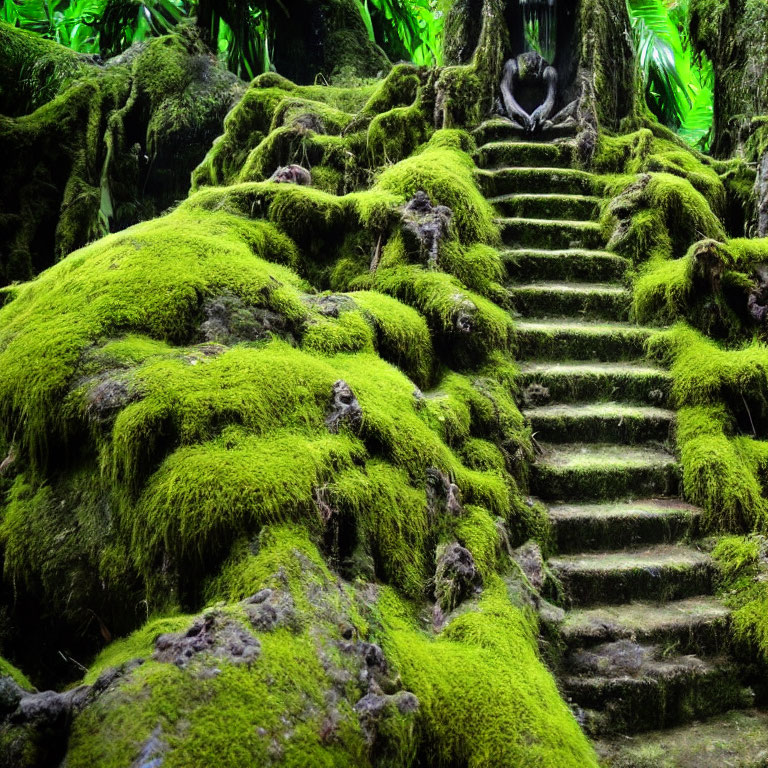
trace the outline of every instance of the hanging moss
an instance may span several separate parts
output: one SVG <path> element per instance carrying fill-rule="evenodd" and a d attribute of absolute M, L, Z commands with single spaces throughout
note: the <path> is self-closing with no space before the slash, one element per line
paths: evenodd
<path fill-rule="evenodd" d="M 768 515 L 762 480 L 768 449 L 765 442 L 738 434 L 737 426 L 745 430 L 763 422 L 766 406 L 765 396 L 768 359 L 763 345 L 754 343 L 738 350 L 724 350 L 683 324 L 651 338 L 651 352 L 672 362 L 673 387 L 672 394 L 678 407 L 677 443 L 681 454 L 685 497 L 704 508 L 705 522 L 713 530 L 739 530 L 764 529 Z"/>
<path fill-rule="evenodd" d="M 4 163 L 0 188 L 0 238 L 5 245 L 0 250 L 0 282 L 29 278 L 73 250 L 102 235 L 156 214 L 187 194 L 187 177 L 220 129 L 224 115 L 243 90 L 236 78 L 217 66 L 198 40 L 187 31 L 183 35 L 159 38 L 136 46 L 104 67 L 65 51 L 59 46 L 3 24 L 0 31 L 3 49 L 12 52 L 6 68 L 0 72 L 4 90 L 17 104 L 0 119 L 0 136 L 13 162 Z M 36 94 L 26 110 L 18 110 L 26 86 Z"/>

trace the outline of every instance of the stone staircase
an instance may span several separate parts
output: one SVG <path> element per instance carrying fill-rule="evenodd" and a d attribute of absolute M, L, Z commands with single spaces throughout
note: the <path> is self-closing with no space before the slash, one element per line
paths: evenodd
<path fill-rule="evenodd" d="M 716 728 L 720 746 L 710 749 L 711 765 L 749 765 L 753 755 L 738 734 L 739 717 L 763 724 L 762 714 L 753 709 L 735 716 L 733 712 L 753 706 L 743 668 L 726 654 L 729 610 L 714 596 L 715 565 L 696 544 L 699 511 L 680 500 L 680 467 L 672 451 L 675 414 L 669 408 L 670 374 L 644 360 L 644 342 L 653 330 L 630 323 L 631 293 L 624 282 L 628 261 L 605 250 L 605 238 L 597 221 L 604 185 L 599 176 L 572 168 L 573 144 L 566 139 L 547 143 L 518 140 L 503 120 L 491 120 L 475 130 L 477 174 L 482 190 L 498 211 L 512 299 L 518 319 L 517 333 L 522 390 L 530 406 L 525 409 L 540 453 L 532 469 L 532 493 L 548 505 L 557 555 L 549 559 L 550 597 L 568 610 L 559 628 L 563 647 L 560 684 L 587 732 L 596 739 L 599 753 L 612 766 L 710 766 L 693 747 L 674 750 L 667 744 L 656 762 L 640 759 L 675 731 L 661 730 L 683 725 L 681 743 L 698 729 Z M 767 738 L 752 740 L 763 750 L 768 744 Z M 743 762 L 728 762 L 733 752 Z"/>

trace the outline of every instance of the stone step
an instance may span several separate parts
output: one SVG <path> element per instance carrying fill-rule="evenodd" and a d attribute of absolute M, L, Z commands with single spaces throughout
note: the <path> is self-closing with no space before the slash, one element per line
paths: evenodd
<path fill-rule="evenodd" d="M 607 283 L 563 282 L 552 282 L 542 281 L 520 285 L 510 285 L 509 289 L 515 311 L 526 317 L 540 317 L 554 314 L 603 320 L 628 321 L 632 299 L 632 293 L 621 284 Z"/>
<path fill-rule="evenodd" d="M 499 141 L 539 141 L 543 143 L 552 141 L 557 139 L 574 137 L 578 131 L 578 126 L 574 125 L 554 128 L 532 135 L 522 131 L 511 123 L 506 117 L 498 116 L 489 119 L 473 130 L 472 133 L 478 145 Z"/>
<path fill-rule="evenodd" d="M 474 173 L 484 195 L 489 198 L 493 198 L 515 193 L 602 195 L 606 182 L 599 176 L 583 170 L 563 168 L 550 168 L 510 167 L 496 170 L 479 169 Z"/>
<path fill-rule="evenodd" d="M 542 405 L 525 409 L 524 414 L 529 419 L 537 440 L 558 443 L 587 442 L 620 443 L 633 445 L 650 442 L 666 442 L 670 437 L 675 418 L 673 411 L 657 407 L 614 402 L 588 402 L 590 403 Z"/>
<path fill-rule="evenodd" d="M 555 250 L 522 248 L 524 249 L 506 249 L 501 253 L 509 278 L 526 280 L 620 281 L 623 279 L 630 265 L 629 260 L 610 252 L 584 249 L 565 249 Z"/>
<path fill-rule="evenodd" d="M 601 443 L 581 443 L 553 444 L 539 443 L 542 452 L 531 468 L 531 493 L 547 501 L 596 501 L 638 497 L 677 496 L 679 491 L 679 467 L 674 456 L 662 449 L 648 446 L 631 446 Z"/>
<path fill-rule="evenodd" d="M 716 566 L 709 556 L 693 547 L 679 544 L 668 544 L 636 549 L 577 554 L 550 558 L 547 565 L 559 581 L 566 601 L 574 606 L 627 603 L 636 600 L 676 600 L 712 592 Z"/>
<path fill-rule="evenodd" d="M 634 362 L 618 363 L 601 363 L 565 361 L 553 362 L 525 363 L 521 365 L 518 380 L 524 396 L 535 397 L 535 402 L 541 404 L 548 402 L 581 402 L 591 400 L 618 400 L 663 406 L 668 402 L 673 379 L 669 371 L 643 363 Z"/>
<path fill-rule="evenodd" d="M 623 323 L 600 323 L 575 320 L 571 318 L 551 318 L 532 321 L 519 321 L 516 326 L 517 359 L 533 361 L 554 360 L 572 360 L 613 362 L 643 358 L 645 341 L 657 330 Z"/>
<path fill-rule="evenodd" d="M 753 709 L 742 709 L 670 729 L 649 732 L 632 736 L 622 734 L 613 739 L 602 739 L 595 744 L 601 765 L 607 768 L 713 768 L 764 768 L 768 763 L 768 711 Z"/>
<path fill-rule="evenodd" d="M 594 550 L 614 549 L 675 542 L 687 534 L 696 535 L 701 511 L 679 500 L 659 499 L 646 499 L 605 503 L 573 504 L 554 504 L 549 507 L 549 517 L 557 550 L 561 554 Z"/>
<path fill-rule="evenodd" d="M 489 200 L 496 208 L 503 217 L 520 217 L 550 219 L 572 219 L 584 221 L 595 220 L 599 217 L 601 197 L 586 195 L 563 194 L 525 194 L 504 195 Z"/>
<path fill-rule="evenodd" d="M 575 148 L 573 143 L 567 142 L 556 143 L 527 141 L 523 140 L 515 141 L 492 141 L 481 146 L 474 154 L 474 160 L 478 167 L 485 169 L 496 169 L 506 167 L 570 167 L 574 160 Z"/>
<path fill-rule="evenodd" d="M 730 611 L 718 598 L 704 595 L 660 604 L 642 601 L 613 606 L 607 605 L 568 612 L 560 626 L 560 635 L 568 649 L 588 648 L 598 644 L 627 639 L 637 642 L 660 644 L 676 653 L 717 653 L 727 646 Z"/>
<path fill-rule="evenodd" d="M 528 247 L 553 250 L 574 248 L 589 249 L 599 249 L 605 246 L 605 235 L 597 222 L 561 219 L 503 218 L 497 220 L 504 244 L 513 247 Z"/>
<path fill-rule="evenodd" d="M 584 710 L 584 728 L 589 734 L 633 733 L 676 725 L 719 714 L 730 709 L 753 705 L 753 693 L 743 685 L 743 670 L 728 658 L 703 659 L 694 655 L 665 657 L 660 646 L 638 644 L 628 640 L 621 640 L 571 654 L 566 661 L 573 671 L 563 681 L 566 694 Z"/>

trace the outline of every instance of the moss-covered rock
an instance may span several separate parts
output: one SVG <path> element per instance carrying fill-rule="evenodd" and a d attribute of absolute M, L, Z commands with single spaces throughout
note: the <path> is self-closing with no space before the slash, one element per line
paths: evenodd
<path fill-rule="evenodd" d="M 97 693 L 75 715 L 65 765 L 124 765 L 137 759 L 162 759 L 164 765 L 202 766 L 211 764 L 239 766 L 256 761 L 263 765 L 406 766 L 420 763 L 492 765 L 509 762 L 533 766 L 546 759 L 559 765 L 597 765 L 590 746 L 558 695 L 554 682 L 536 657 L 533 615 L 519 603 L 519 589 L 493 575 L 484 596 L 453 616 L 435 640 L 419 629 L 411 606 L 389 589 L 338 583 L 302 528 L 267 526 L 250 546 L 244 542 L 209 587 L 209 596 L 225 598 L 199 617 L 181 616 L 152 621 L 131 637 L 105 650 L 85 677 Z"/>

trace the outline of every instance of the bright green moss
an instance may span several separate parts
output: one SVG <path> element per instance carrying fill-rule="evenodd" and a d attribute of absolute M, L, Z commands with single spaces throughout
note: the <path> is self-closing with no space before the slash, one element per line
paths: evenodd
<path fill-rule="evenodd" d="M 324 102 L 303 97 L 283 99 L 273 114 L 271 126 L 271 132 L 280 127 L 306 123 L 317 126 L 321 133 L 338 134 L 348 125 L 353 116 L 350 112 L 339 109 Z M 311 120 L 307 119 L 311 116 Z"/>
<path fill-rule="evenodd" d="M 500 556 L 501 546 L 497 524 L 485 509 L 470 505 L 465 508 L 465 514 L 455 522 L 453 532 L 459 542 L 471 551 L 476 566 L 484 579 L 490 578 L 498 571 L 503 569 L 502 562 Z"/>
<path fill-rule="evenodd" d="M 427 395 L 423 402 L 424 413 L 431 427 L 441 434 L 442 438 L 448 445 L 459 446 L 470 436 L 471 417 L 468 404 L 460 398 L 443 389 L 444 379 L 440 387 Z"/>
<path fill-rule="evenodd" d="M 103 337 L 130 330 L 177 343 L 194 337 L 201 298 L 230 292 L 257 306 L 265 306 L 292 319 L 301 318 L 306 311 L 298 296 L 302 283 L 286 268 L 261 260 L 244 239 L 230 229 L 231 215 L 178 212 L 113 236 L 82 250 L 23 288 L 15 301 L 0 310 L 0 409 L 8 436 L 18 432 L 24 449 L 39 463 L 45 459 L 48 445 L 65 438 L 68 428 L 55 401 L 65 393 L 84 350 Z M 251 229 L 260 232 L 271 253 L 285 251 L 287 242 L 262 222 L 252 222 Z"/>
<path fill-rule="evenodd" d="M 418 311 L 388 296 L 371 291 L 358 291 L 348 295 L 371 321 L 376 333 L 376 349 L 380 356 L 402 370 L 420 386 L 425 386 L 429 379 L 433 362 L 432 343 L 426 321 Z"/>
<path fill-rule="evenodd" d="M 190 625 L 194 617 L 187 615 L 171 616 L 151 619 L 139 629 L 127 637 L 114 640 L 95 658 L 83 679 L 84 684 L 93 684 L 103 672 L 111 668 L 118 668 L 129 662 L 136 660 L 146 660 L 150 658 L 154 649 L 156 639 L 162 634 L 180 632 L 185 631 Z"/>
<path fill-rule="evenodd" d="M 649 345 L 652 354 L 671 363 L 673 382 L 672 395 L 678 407 L 677 441 L 683 467 L 683 481 L 686 498 L 703 508 L 705 524 L 714 530 L 738 530 L 763 529 L 768 521 L 768 509 L 762 480 L 768 447 L 765 443 L 745 436 L 737 437 L 735 412 L 748 424 L 763 418 L 768 358 L 764 346 L 756 341 L 740 349 L 726 350 L 682 323 L 651 338 Z"/>
<path fill-rule="evenodd" d="M 330 573 L 322 557 L 310 539 L 306 528 L 299 525 L 266 525 L 255 540 L 241 539 L 233 548 L 232 552 L 218 574 L 210 582 L 207 592 L 208 599 L 212 602 L 222 599 L 229 602 L 239 601 L 248 597 L 267 585 L 281 569 L 291 587 L 291 594 L 299 602 L 302 609 L 308 608 L 309 604 L 297 586 L 307 587 L 307 579 L 317 584 L 330 577 Z M 304 558 L 314 566 L 311 572 L 306 572 L 300 558 Z"/>
<path fill-rule="evenodd" d="M 499 303 L 504 303 L 499 300 L 504 289 L 500 284 L 507 273 L 499 249 L 479 243 L 469 248 L 463 248 L 457 244 L 453 243 L 443 248 L 440 256 L 441 266 L 445 271 L 453 275 L 471 290 L 475 291 Z"/>
<path fill-rule="evenodd" d="M 504 456 L 498 447 L 490 441 L 477 438 L 471 438 L 464 443 L 461 449 L 461 456 L 464 463 L 470 468 L 475 469 L 489 471 L 503 471 L 504 467 Z"/>
<path fill-rule="evenodd" d="M 354 113 L 360 112 L 379 85 L 375 84 L 349 88 L 326 86 L 299 86 L 274 73 L 267 73 L 256 78 L 235 107 L 226 118 L 224 135 L 217 140 L 204 160 L 193 174 L 193 188 L 231 184 L 237 180 L 262 180 L 270 175 L 278 165 L 290 162 L 305 162 L 305 157 L 274 154 L 274 139 L 268 139 L 271 132 L 281 128 L 287 129 L 300 128 L 293 136 L 299 145 L 309 137 L 303 125 L 313 126 L 336 136 L 351 122 Z M 309 144 L 320 145 L 310 138 Z M 313 160 L 323 162 L 316 155 Z"/>
<path fill-rule="evenodd" d="M 467 135 L 459 131 L 445 130 L 438 131 L 422 149 L 411 157 L 384 171 L 376 183 L 378 188 L 398 195 L 405 199 L 411 198 L 417 191 L 422 190 L 428 194 L 433 204 L 447 206 L 453 211 L 452 225 L 460 242 L 467 244 L 476 242 L 493 243 L 498 240 L 498 231 L 494 221 L 494 210 L 478 189 L 473 176 L 474 164 L 467 152 L 469 148 Z"/>
<path fill-rule="evenodd" d="M 678 440 L 683 468 L 683 479 L 686 498 L 703 508 L 705 524 L 712 529 L 737 530 L 763 529 L 768 523 L 768 507 L 759 478 L 757 463 L 748 438 L 732 438 L 727 435 L 723 421 L 725 414 L 723 408 L 699 407 L 683 408 L 678 411 Z"/>
<path fill-rule="evenodd" d="M 132 550 L 138 565 L 145 570 L 155 568 L 165 551 L 182 562 L 201 565 L 218 552 L 224 551 L 238 535 L 253 533 L 266 523 L 303 520 L 312 526 L 314 488 L 362 457 L 362 445 L 347 435 L 310 435 L 285 431 L 258 437 L 231 426 L 213 441 L 179 449 L 166 459 L 149 481 L 132 514 Z"/>
<path fill-rule="evenodd" d="M 759 656 L 763 662 L 768 661 L 768 591 L 764 577 L 765 538 L 761 535 L 753 534 L 748 536 L 728 536 L 720 539 L 712 553 L 720 569 L 722 576 L 721 590 L 730 607 L 734 609 L 730 617 L 730 627 L 735 638 L 746 646 L 746 650 Z"/>
<path fill-rule="evenodd" d="M 27 677 L 17 668 L 4 658 L 0 657 L 0 678 L 3 677 L 9 676 L 20 686 L 25 689 L 30 691 L 34 689 L 34 687 Z"/>
<path fill-rule="evenodd" d="M 375 275 L 375 288 L 398 299 L 415 308 L 424 315 L 438 344 L 453 346 L 460 362 L 481 358 L 492 351 L 509 349 L 512 340 L 513 324 L 509 314 L 484 297 L 465 290 L 460 282 L 446 273 L 427 270 L 417 265 L 397 268 L 380 268 Z"/>
<path fill-rule="evenodd" d="M 406 606 L 390 590 L 381 591 L 378 605 L 384 627 L 383 646 L 398 668 L 405 685 L 416 694 L 421 704 L 418 715 L 429 760 L 440 765 L 464 764 L 474 766 L 510 765 L 523 766 L 552 765 L 582 767 L 598 765 L 592 749 L 558 692 L 554 680 L 537 656 L 534 619 L 523 610 L 511 604 L 503 583 L 496 575 L 487 579 L 484 592 L 476 606 L 453 619 L 438 637 L 433 638 L 418 630 Z"/>
<path fill-rule="evenodd" d="M 133 552 L 145 571 L 163 550 L 198 563 L 220 551 L 239 534 L 253 532 L 268 521 L 293 519 L 316 525 L 312 490 L 361 457 L 364 446 L 343 436 L 329 436 L 323 427 L 333 382 L 343 377 L 358 398 L 364 415 L 359 437 L 373 454 L 378 453 L 408 473 L 422 488 L 427 467 L 434 466 L 453 472 L 467 497 L 506 517 L 509 513 L 509 489 L 500 473 L 467 470 L 439 438 L 446 435 L 427 410 L 420 409 L 411 380 L 373 355 L 347 354 L 325 359 L 302 353 L 279 341 L 264 346 L 236 348 L 191 366 L 186 358 L 152 360 L 134 372 L 134 385 L 147 395 L 123 409 L 114 422 L 112 444 L 116 476 L 139 488 L 144 467 L 152 467 L 169 449 L 168 436 L 173 435 L 182 446 L 169 455 L 148 483 L 128 524 L 133 531 Z M 458 440 L 467 436 L 471 427 L 477 433 L 526 440 L 521 417 L 506 389 L 491 379 L 478 378 L 474 385 L 458 376 L 446 383 L 464 417 Z M 239 425 L 225 430 L 219 438 L 215 434 L 228 422 Z M 354 510 L 366 507 L 349 498 Z M 363 538 L 374 536 L 364 529 Z"/>
<path fill-rule="evenodd" d="M 640 322 L 672 323 L 684 315 L 690 296 L 692 286 L 691 259 L 687 256 L 682 258 L 671 260 L 659 260 L 650 263 L 637 279 L 634 286 L 633 307 L 635 315 Z"/>
<path fill-rule="evenodd" d="M 230 659 L 202 654 L 189 660 L 187 669 L 149 658 L 157 633 L 182 630 L 191 624 L 193 616 L 156 620 L 103 653 L 87 676 L 91 681 L 101 670 L 140 655 L 147 661 L 119 680 L 74 720 L 66 765 L 120 766 L 134 759 L 153 734 L 161 744 L 165 765 L 184 766 L 266 764 L 278 755 L 281 764 L 292 766 L 369 766 L 371 757 L 353 706 L 366 692 L 358 675 L 363 658 L 354 643 L 366 637 L 368 627 L 351 601 L 348 589 L 340 588 L 302 527 L 278 526 L 265 528 L 252 546 L 238 546 L 211 589 L 212 596 L 238 600 L 265 588 L 290 595 L 290 624 L 257 634 L 260 650 L 252 664 L 235 664 Z M 408 766 L 415 733 L 403 715 L 383 723 L 376 749 L 385 755 L 383 766 Z M 241 606 L 233 605 L 213 609 L 214 613 L 253 631 Z M 352 643 L 343 641 L 341 633 L 345 625 L 354 631 Z"/>
<path fill-rule="evenodd" d="M 214 764 L 235 768 L 246 764 L 267 762 L 272 739 L 277 739 L 283 750 L 282 764 L 298 767 L 310 763 L 319 766 L 354 766 L 366 764 L 363 741 L 349 704 L 342 705 L 345 723 L 334 744 L 324 744 L 321 738 L 322 722 L 317 715 L 303 719 L 300 714 L 305 710 L 324 712 L 324 688 L 330 685 L 311 640 L 305 635 L 297 637 L 285 629 L 262 638 L 262 653 L 258 663 L 251 666 L 219 665 L 221 673 L 204 680 L 185 674 L 172 665 L 149 662 L 139 668 L 121 691 L 126 703 L 117 704 L 107 697 L 77 719 L 70 740 L 67 763 L 72 768 L 96 764 L 109 768 L 126 764 L 161 723 L 161 733 L 168 750 L 163 758 L 163 765 L 190 768 Z M 282 718 L 290 718 L 295 724 L 287 740 Z M 186 728 L 176 729 L 186 719 Z M 265 735 L 257 733 L 258 728 L 264 729 Z"/>
<path fill-rule="evenodd" d="M 672 393 L 677 405 L 703 405 L 725 401 L 732 403 L 737 403 L 742 395 L 760 402 L 768 382 L 768 350 L 762 342 L 754 341 L 738 349 L 726 349 L 683 323 L 679 323 L 668 331 L 659 332 L 649 340 L 651 354 L 672 364 L 673 386 Z"/>
<path fill-rule="evenodd" d="M 429 126 L 420 104 L 416 103 L 411 106 L 394 108 L 375 116 L 369 126 L 367 136 L 367 147 L 374 165 L 383 165 L 400 161 L 407 157 L 421 144 L 428 139 Z"/>
<path fill-rule="evenodd" d="M 613 136 L 601 134 L 591 168 L 597 171 L 616 174 L 667 173 L 686 179 L 703 195 L 715 212 L 722 213 L 725 200 L 725 191 L 723 183 L 709 158 L 694 151 L 673 135 L 664 137 L 660 126 L 653 125 L 635 132 Z"/>
<path fill-rule="evenodd" d="M 96 349 L 90 350 L 90 358 L 100 370 L 112 368 L 130 368 L 142 364 L 151 358 L 166 357 L 171 357 L 177 354 L 173 347 L 165 342 L 155 340 L 142 335 L 129 334 L 123 337 L 115 339 Z"/>
<path fill-rule="evenodd" d="M 388 76 L 376 85 L 369 98 L 361 110 L 365 115 L 376 115 L 396 107 L 402 107 L 410 105 L 416 100 L 420 84 L 419 69 L 406 63 L 394 66 Z"/>
<path fill-rule="evenodd" d="M 112 463 L 115 479 L 123 478 L 134 488 L 142 478 L 141 469 L 153 466 L 160 457 L 156 452 L 170 449 L 169 438 L 186 446 L 212 439 L 226 423 L 237 423 L 255 434 L 265 434 L 277 428 L 314 428 L 322 425 L 334 382 L 339 374 L 326 362 L 312 355 L 298 351 L 287 343 L 275 341 L 265 345 L 236 347 L 212 357 L 201 356 L 192 359 L 182 356 L 152 360 L 135 370 L 132 376 L 132 385 L 145 396 L 127 405 L 116 417 L 112 431 Z"/>
<path fill-rule="evenodd" d="M 706 333 L 722 338 L 739 339 L 751 334 L 752 324 L 747 313 L 747 296 L 755 285 L 753 272 L 768 256 L 768 247 L 765 240 L 741 238 L 722 242 L 706 240 L 695 243 L 682 258 L 671 261 L 653 260 L 641 272 L 635 284 L 634 308 L 639 319 L 647 321 L 653 320 L 670 323 L 684 318 Z"/>
<path fill-rule="evenodd" d="M 434 536 L 430 536 L 424 487 L 414 488 L 405 472 L 394 468 L 380 461 L 369 461 L 363 469 L 353 470 L 340 474 L 328 487 L 330 498 L 340 514 L 340 533 L 349 536 L 347 520 L 354 519 L 356 540 L 373 560 L 376 575 L 381 581 L 394 585 L 404 593 L 416 599 L 424 597 L 425 587 L 429 576 L 428 565 L 430 558 L 429 544 L 434 542 Z"/>
<path fill-rule="evenodd" d="M 302 339 L 302 347 L 307 350 L 327 354 L 333 354 L 339 352 L 352 352 L 359 351 L 372 352 L 374 348 L 374 330 L 362 315 L 352 312 L 342 312 L 336 319 L 326 318 L 313 319 L 307 324 Z"/>
<path fill-rule="evenodd" d="M 688 179 L 666 172 L 655 172 L 639 178 L 619 177 L 610 185 L 609 194 L 614 197 L 603 218 L 603 225 L 608 228 L 614 215 L 624 222 L 624 226 L 617 228 L 608 248 L 640 264 L 648 260 L 677 258 L 685 254 L 690 246 L 703 237 L 721 240 L 725 239 L 725 230 L 706 197 L 694 187 Z"/>

